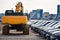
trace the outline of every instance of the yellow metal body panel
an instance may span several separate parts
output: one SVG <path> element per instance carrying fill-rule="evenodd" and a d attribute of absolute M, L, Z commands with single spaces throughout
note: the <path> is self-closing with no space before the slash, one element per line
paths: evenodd
<path fill-rule="evenodd" d="M 25 16 L 3 16 L 2 19 L 2 23 L 5 24 L 5 23 L 12 24 L 26 24 L 27 22 L 27 17 Z"/>

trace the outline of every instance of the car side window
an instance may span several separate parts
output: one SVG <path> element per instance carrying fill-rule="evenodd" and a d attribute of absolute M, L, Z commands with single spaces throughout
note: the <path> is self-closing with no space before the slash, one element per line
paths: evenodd
<path fill-rule="evenodd" d="M 60 26 L 58 27 L 59 29 L 60 27 Z"/>
<path fill-rule="evenodd" d="M 56 26 L 55 28 L 60 28 L 60 26 Z"/>
<path fill-rule="evenodd" d="M 42 26 L 44 26 L 48 24 L 49 23 L 51 22 L 47 22 L 47 23 Z"/>

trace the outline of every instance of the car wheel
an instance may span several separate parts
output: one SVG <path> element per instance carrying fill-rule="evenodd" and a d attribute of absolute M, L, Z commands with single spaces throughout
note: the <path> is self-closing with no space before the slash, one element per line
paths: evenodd
<path fill-rule="evenodd" d="M 47 38 L 46 36 L 46 40 L 51 40 L 49 35 Z"/>

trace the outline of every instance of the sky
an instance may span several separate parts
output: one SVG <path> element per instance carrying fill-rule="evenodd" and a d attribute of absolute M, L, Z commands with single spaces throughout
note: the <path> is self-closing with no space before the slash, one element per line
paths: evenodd
<path fill-rule="evenodd" d="M 57 12 L 57 5 L 60 4 L 60 0 L 0 0 L 0 13 L 4 13 L 6 9 L 7 10 L 11 10 L 12 7 L 15 12 L 15 6 L 18 2 L 22 2 L 24 7 L 24 11 L 25 13 L 27 9 L 28 11 L 28 13 L 32 11 L 33 10 L 39 9 L 43 9 L 43 12 L 49 12 L 51 14 L 56 14 Z"/>

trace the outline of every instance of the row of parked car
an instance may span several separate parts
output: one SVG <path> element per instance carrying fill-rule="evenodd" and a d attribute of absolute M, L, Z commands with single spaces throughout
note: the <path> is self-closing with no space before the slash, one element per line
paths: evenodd
<path fill-rule="evenodd" d="M 51 20 L 33 20 L 29 21 L 32 23 L 30 23 L 31 29 L 32 30 L 38 33 L 41 37 L 46 39 L 47 40 L 60 40 L 60 22 L 59 21 Z"/>

